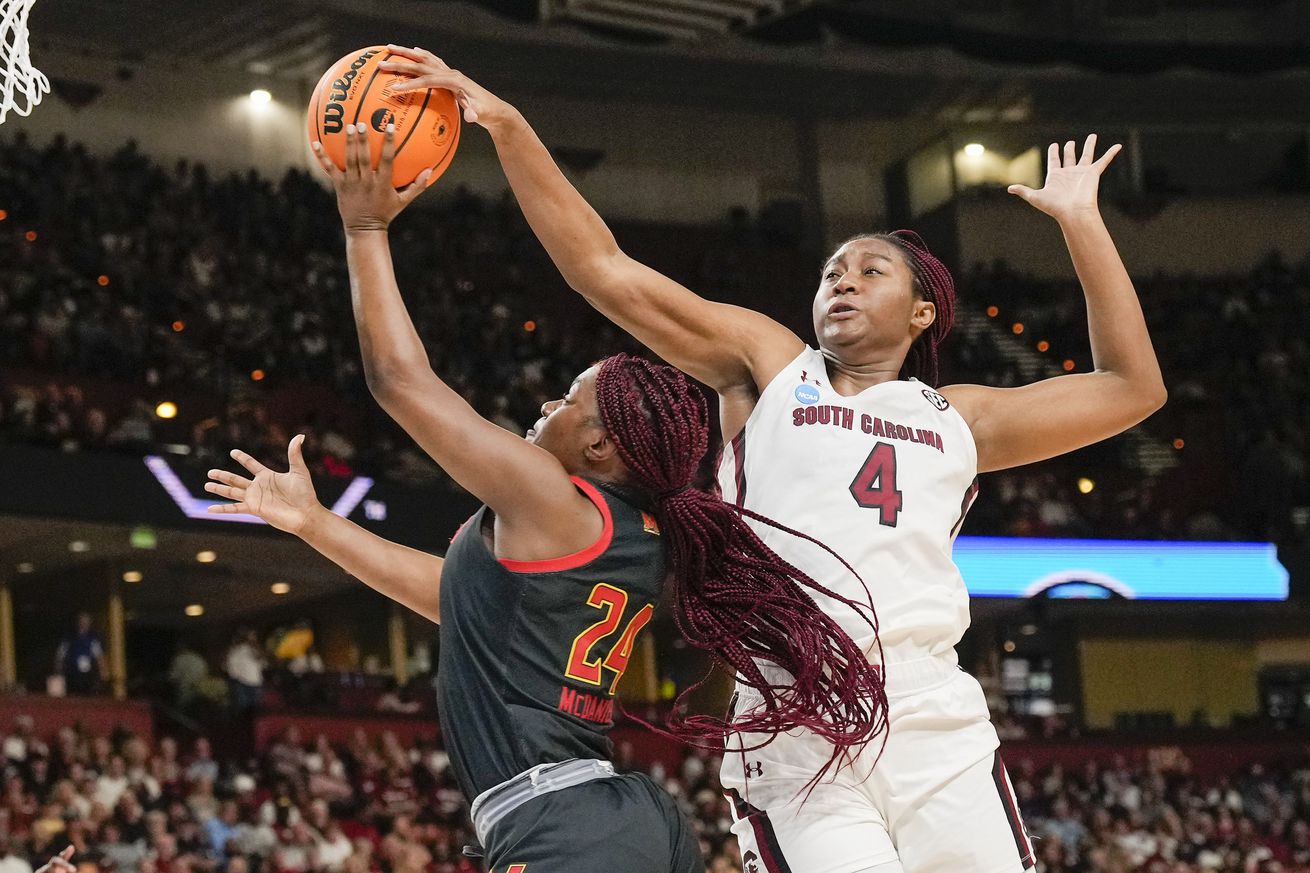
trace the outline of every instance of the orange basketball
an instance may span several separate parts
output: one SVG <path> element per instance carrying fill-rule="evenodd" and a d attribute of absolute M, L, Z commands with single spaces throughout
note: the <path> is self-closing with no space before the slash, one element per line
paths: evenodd
<path fill-rule="evenodd" d="M 346 55 L 328 69 L 315 88 L 308 108 L 308 132 L 310 141 L 320 141 L 326 153 L 339 168 L 345 168 L 346 125 L 362 122 L 368 124 L 371 156 L 375 166 L 381 152 L 382 136 L 388 124 L 395 124 L 396 155 L 393 170 L 393 185 L 398 188 L 408 185 L 425 169 L 434 168 L 426 185 L 430 185 L 446 170 L 454 156 L 460 135 L 460 112 L 452 93 L 442 88 L 395 93 L 391 86 L 407 78 L 379 70 L 378 63 L 396 57 L 383 46 L 372 46 Z"/>

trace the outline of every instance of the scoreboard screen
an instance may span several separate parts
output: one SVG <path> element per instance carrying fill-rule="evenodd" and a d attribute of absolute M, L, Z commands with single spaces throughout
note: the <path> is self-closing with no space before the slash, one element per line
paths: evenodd
<path fill-rule="evenodd" d="M 1278 561 L 1274 544 L 1263 543 L 1097 540 L 990 537 L 959 537 L 953 553 L 971 595 L 979 597 L 1085 599 L 1214 600 L 1285 600 L 1288 595 L 1288 572 Z"/>

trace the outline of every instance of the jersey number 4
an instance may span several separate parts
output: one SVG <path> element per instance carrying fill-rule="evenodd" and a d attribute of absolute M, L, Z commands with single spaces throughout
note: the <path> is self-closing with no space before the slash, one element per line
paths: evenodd
<path fill-rule="evenodd" d="M 880 525 L 895 527 L 902 507 L 902 492 L 896 488 L 896 461 L 895 446 L 878 441 L 850 485 L 850 492 L 858 505 L 864 508 L 878 509 Z"/>
<path fill-rule="evenodd" d="M 603 669 L 610 669 L 616 673 L 608 689 L 608 694 L 613 694 L 631 658 L 636 637 L 653 616 L 653 604 L 646 604 L 632 617 L 616 643 L 604 657 L 590 657 L 592 648 L 616 631 L 620 624 L 627 606 L 628 596 L 624 590 L 600 582 L 593 589 L 587 600 L 588 605 L 605 611 L 605 616 L 575 637 L 566 668 L 566 677 L 597 686 L 602 685 Z"/>

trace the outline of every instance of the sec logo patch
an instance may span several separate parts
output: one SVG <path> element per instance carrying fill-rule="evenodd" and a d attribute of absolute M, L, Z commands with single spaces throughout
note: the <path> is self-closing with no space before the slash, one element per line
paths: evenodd
<path fill-rule="evenodd" d="M 814 386 L 807 384 L 802 384 L 795 387 L 794 395 L 797 401 L 806 405 L 810 405 L 818 402 L 820 398 L 819 390 Z"/>
<path fill-rule="evenodd" d="M 938 393 L 930 389 L 922 389 L 923 396 L 939 410 L 945 411 L 949 407 L 949 403 L 945 397 Z"/>

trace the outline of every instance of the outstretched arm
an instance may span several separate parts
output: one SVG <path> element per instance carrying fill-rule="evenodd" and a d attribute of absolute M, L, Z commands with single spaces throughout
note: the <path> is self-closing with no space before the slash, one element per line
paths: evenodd
<path fill-rule="evenodd" d="M 1100 175 L 1120 149 L 1117 144 L 1093 162 L 1096 135 L 1089 136 L 1079 160 L 1073 141 L 1065 144 L 1062 162 L 1058 144 L 1050 145 L 1045 187 L 1035 190 L 1017 184 L 1009 190 L 1058 221 L 1085 294 L 1094 372 L 1061 376 L 1014 389 L 959 384 L 942 390 L 969 422 L 977 444 L 979 471 L 1005 469 L 1053 457 L 1116 435 L 1145 419 L 1165 403 L 1166 391 L 1135 289 L 1096 206 Z"/>
<path fill-rule="evenodd" d="M 436 623 L 440 623 L 439 595 L 443 558 L 393 543 L 326 509 L 319 501 L 301 451 L 303 436 L 297 435 L 288 445 L 288 472 L 276 473 L 240 449 L 233 449 L 230 455 L 252 475 L 250 479 L 222 470 L 210 469 L 205 490 L 236 502 L 211 506 L 211 513 L 246 513 L 257 516 L 274 527 L 297 536 L 353 576 L 393 600 Z"/>
<path fill-rule="evenodd" d="M 553 455 L 481 417 L 469 404 L 435 374 L 396 284 L 387 233 L 391 221 L 425 186 L 427 171 L 401 192 L 391 188 L 395 128 L 388 126 L 378 168 L 372 168 L 365 124 L 348 127 L 347 168 L 339 170 L 316 143 L 314 148 L 336 189 L 345 232 L 352 301 L 367 383 L 378 404 L 459 484 L 496 511 L 498 528 L 497 548 L 502 557 L 529 560 L 552 558 L 589 546 L 601 532 L 602 520 L 594 505 L 577 491 L 564 467 Z"/>
<path fill-rule="evenodd" d="M 521 113 L 427 51 L 389 45 L 390 51 L 407 60 L 384 62 L 381 68 L 415 77 L 395 89 L 447 88 L 457 95 L 467 121 L 483 125 L 491 135 L 505 173 L 528 222 L 567 282 L 599 311 L 673 365 L 724 394 L 743 387 L 761 387 L 802 350 L 803 343 L 794 333 L 766 316 L 744 308 L 707 301 L 676 282 L 624 254 L 606 224 L 565 177 Z"/>

